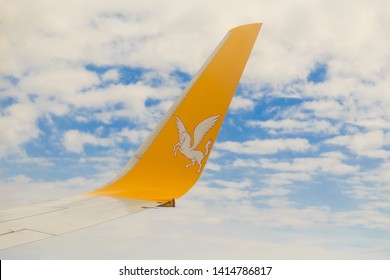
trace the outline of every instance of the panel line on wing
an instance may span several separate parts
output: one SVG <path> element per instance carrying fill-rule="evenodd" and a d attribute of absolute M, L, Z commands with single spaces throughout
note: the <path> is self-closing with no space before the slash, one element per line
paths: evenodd
<path fill-rule="evenodd" d="M 59 211 L 68 209 L 66 208 L 56 208 L 51 210 L 42 212 L 35 214 L 19 217 L 18 218 L 4 219 L 0 220 L 0 224 L 4 222 L 9 222 L 19 220 L 21 219 L 34 217 L 51 213 Z M 37 208 L 41 207 L 42 206 L 38 206 Z M 42 207 L 45 208 L 47 207 Z"/>

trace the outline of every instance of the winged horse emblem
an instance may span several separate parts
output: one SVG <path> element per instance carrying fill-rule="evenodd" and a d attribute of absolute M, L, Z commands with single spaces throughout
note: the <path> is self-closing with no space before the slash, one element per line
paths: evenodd
<path fill-rule="evenodd" d="M 206 150 L 204 154 L 202 151 L 196 149 L 204 138 L 207 133 L 216 123 L 220 115 L 215 115 L 217 116 L 210 117 L 204 120 L 197 125 L 194 130 L 194 139 L 191 147 L 192 139 L 190 133 L 188 133 L 183 123 L 180 118 L 176 116 L 176 124 L 178 129 L 179 137 L 179 141 L 175 144 L 174 148 L 174 156 L 177 157 L 177 149 L 186 157 L 192 161 L 192 162 L 186 165 L 186 168 L 193 166 L 196 162 L 199 166 L 197 172 L 200 173 L 202 166 L 202 162 L 204 158 L 209 152 L 209 148 L 212 143 L 211 139 L 209 139 L 205 146 Z"/>

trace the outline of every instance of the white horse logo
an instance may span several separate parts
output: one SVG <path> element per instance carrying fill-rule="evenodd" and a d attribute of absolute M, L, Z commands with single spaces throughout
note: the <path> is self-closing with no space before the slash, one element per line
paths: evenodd
<path fill-rule="evenodd" d="M 174 156 L 176 157 L 178 150 L 186 157 L 192 161 L 192 163 L 186 165 L 186 169 L 187 168 L 196 164 L 194 163 L 197 162 L 199 166 L 197 172 L 200 173 L 202 166 L 202 161 L 209 151 L 210 146 L 212 143 L 211 139 L 209 139 L 205 146 L 205 153 L 199 150 L 195 150 L 201 142 L 205 136 L 208 131 L 215 125 L 219 117 L 219 115 L 205 119 L 201 122 L 195 127 L 194 134 L 194 140 L 192 146 L 191 145 L 192 139 L 191 135 L 187 132 L 185 127 L 182 121 L 176 115 L 176 124 L 178 129 L 179 135 L 179 140 L 174 147 Z"/>

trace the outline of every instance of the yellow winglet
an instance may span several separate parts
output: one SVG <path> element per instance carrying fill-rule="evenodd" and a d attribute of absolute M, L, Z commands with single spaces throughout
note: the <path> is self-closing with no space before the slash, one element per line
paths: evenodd
<path fill-rule="evenodd" d="M 224 119 L 261 26 L 259 23 L 240 26 L 230 30 L 220 44 L 152 132 L 117 177 L 100 189 L 87 194 L 140 199 L 162 202 L 171 201 L 182 196 L 195 184 L 204 168 L 211 150 Z"/>

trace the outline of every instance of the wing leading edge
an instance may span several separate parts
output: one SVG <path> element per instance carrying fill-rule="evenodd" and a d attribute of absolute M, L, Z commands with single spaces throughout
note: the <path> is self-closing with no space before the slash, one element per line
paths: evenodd
<path fill-rule="evenodd" d="M 204 168 L 233 96 L 262 24 L 250 24 L 231 29 L 173 105 L 126 165 L 117 177 L 99 189 L 83 195 L 29 206 L 0 211 L 0 249 L 4 249 L 38 240 L 60 235 L 144 210 L 151 207 L 162 206 L 175 206 L 175 199 L 183 195 L 195 184 Z M 180 131 L 177 122 L 178 117 L 183 127 Z M 199 127 L 207 126 L 199 133 Z"/>

